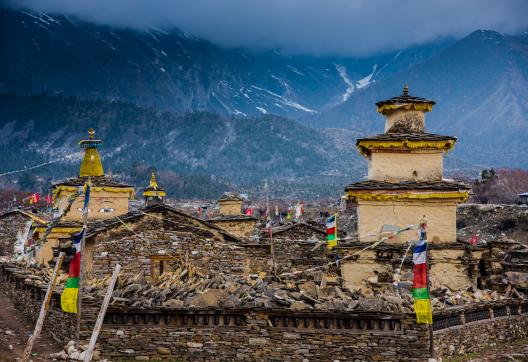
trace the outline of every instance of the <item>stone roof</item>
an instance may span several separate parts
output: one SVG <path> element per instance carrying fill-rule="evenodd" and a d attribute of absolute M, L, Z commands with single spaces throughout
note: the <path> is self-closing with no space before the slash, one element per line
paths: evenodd
<path fill-rule="evenodd" d="M 251 216 L 242 214 L 240 215 L 220 215 L 209 219 L 207 220 L 213 222 L 218 221 L 230 221 L 255 220 L 255 221 L 259 220 L 258 218 Z"/>
<path fill-rule="evenodd" d="M 431 190 L 436 191 L 451 191 L 468 190 L 471 188 L 467 185 L 462 183 L 443 181 L 404 181 L 395 183 L 382 181 L 368 180 L 369 181 L 364 181 L 353 183 L 345 187 L 345 191 L 364 190 L 392 190 L 396 191 L 403 190 L 422 190 L 427 191 Z"/>
<path fill-rule="evenodd" d="M 295 222 L 297 223 L 292 223 L 284 225 L 278 227 L 273 229 L 273 235 L 281 234 L 281 233 L 292 230 L 302 228 L 309 229 L 312 231 L 322 234 L 326 235 L 326 231 L 324 230 L 322 226 L 319 228 L 304 222 Z"/>
<path fill-rule="evenodd" d="M 2 218 L 17 214 L 23 215 L 23 216 L 33 220 L 37 222 L 38 223 L 44 223 L 49 222 L 49 216 L 41 215 L 37 215 L 29 211 L 18 209 L 13 209 L 0 214 L 0 218 Z"/>
<path fill-rule="evenodd" d="M 458 138 L 451 136 L 440 135 L 428 133 L 385 133 L 371 136 L 364 138 L 357 138 L 356 145 L 363 141 L 420 141 L 456 141 Z"/>
<path fill-rule="evenodd" d="M 243 201 L 239 194 L 232 192 L 225 192 L 218 201 Z"/>
<path fill-rule="evenodd" d="M 376 105 L 378 107 L 385 106 L 383 105 L 401 104 L 417 103 L 434 105 L 436 102 L 429 100 L 425 98 L 413 96 L 409 95 L 407 86 L 405 86 L 403 92 L 400 96 L 396 96 L 388 99 L 377 102 Z"/>
<path fill-rule="evenodd" d="M 133 188 L 133 186 L 127 184 L 121 183 L 110 178 L 105 176 L 100 176 L 96 177 L 91 177 L 91 181 L 93 186 L 102 187 L 129 188 Z M 53 185 L 52 188 L 55 188 L 59 186 L 83 186 L 87 181 L 89 177 L 79 177 L 77 178 L 72 178 L 65 181 L 60 182 Z"/>
<path fill-rule="evenodd" d="M 190 220 L 195 221 L 207 228 L 213 229 L 226 237 L 230 241 L 240 242 L 240 239 L 213 224 L 195 217 L 182 211 L 165 204 L 155 204 L 147 207 L 143 209 L 131 211 L 127 213 L 111 219 L 98 221 L 91 223 L 88 228 L 87 237 L 95 235 L 100 232 L 104 231 L 123 224 L 123 222 L 132 221 L 142 218 L 148 214 L 151 213 L 167 211 L 171 213 L 174 213 L 189 219 Z M 192 227 L 194 226 L 190 225 L 188 226 Z"/>

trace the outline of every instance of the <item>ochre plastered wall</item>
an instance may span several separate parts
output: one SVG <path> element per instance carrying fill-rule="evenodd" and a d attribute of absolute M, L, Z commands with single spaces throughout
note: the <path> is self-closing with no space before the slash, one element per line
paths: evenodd
<path fill-rule="evenodd" d="M 376 255 L 375 251 L 367 250 L 360 254 L 357 260 L 344 262 L 341 265 L 341 277 L 343 278 L 344 286 L 351 290 L 355 290 L 366 287 L 366 281 L 370 278 L 375 276 L 375 272 L 386 272 L 392 269 L 390 264 L 376 261 Z"/>
<path fill-rule="evenodd" d="M 385 129 L 385 133 L 393 128 L 397 129 L 399 125 L 405 125 L 409 131 L 416 132 L 423 132 L 425 125 L 425 114 L 421 111 L 405 110 L 403 109 L 395 110 L 386 115 Z"/>
<path fill-rule="evenodd" d="M 431 288 L 448 287 L 453 290 L 462 289 L 471 285 L 471 281 L 468 276 L 466 262 L 463 261 L 464 250 L 456 249 L 443 249 L 439 250 L 429 250 L 430 274 Z"/>
<path fill-rule="evenodd" d="M 128 208 L 129 192 L 124 192 L 92 191 L 90 195 L 89 209 L 88 218 L 91 220 L 101 220 L 110 219 L 128 212 Z M 80 195 L 74 202 L 69 212 L 64 216 L 62 220 L 67 221 L 77 221 L 81 222 L 83 218 L 82 214 L 82 210 L 84 206 L 84 195 Z M 73 191 L 62 191 L 60 195 L 59 204 L 59 209 L 62 210 L 68 205 L 68 196 L 72 195 Z M 104 208 L 109 208 L 113 209 L 113 212 L 100 212 Z"/>
<path fill-rule="evenodd" d="M 242 201 L 230 200 L 226 200 L 224 201 L 220 201 L 218 202 L 220 207 L 220 214 L 226 216 L 236 215 L 240 215 L 242 211 Z"/>
<path fill-rule="evenodd" d="M 384 224 L 394 225 L 402 228 L 411 225 L 417 225 L 424 214 L 428 221 L 428 238 L 429 242 L 456 242 L 456 201 L 432 200 L 390 201 L 368 201 L 358 200 L 358 232 L 359 240 L 364 242 L 377 240 L 379 232 Z M 416 239 L 416 230 L 412 230 L 401 233 L 397 238 L 390 239 L 388 242 L 393 243 L 401 243 L 411 239 Z"/>
<path fill-rule="evenodd" d="M 408 181 L 437 181 L 442 180 L 443 166 L 443 156 L 442 151 L 412 151 L 392 152 L 386 150 L 382 152 L 373 151 L 369 157 L 368 168 L 368 179 L 373 180 L 393 182 Z"/>

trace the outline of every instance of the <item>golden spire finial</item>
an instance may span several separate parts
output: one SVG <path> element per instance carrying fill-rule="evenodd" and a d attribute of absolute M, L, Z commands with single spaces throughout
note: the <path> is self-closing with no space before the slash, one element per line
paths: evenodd
<path fill-rule="evenodd" d="M 94 139 L 95 131 L 93 128 L 91 128 L 88 130 L 89 136 L 90 139 Z"/>
<path fill-rule="evenodd" d="M 409 92 L 409 88 L 407 82 L 404 86 L 403 91 L 403 96 L 408 96 Z"/>
<path fill-rule="evenodd" d="M 154 188 L 157 189 L 158 187 L 158 186 L 155 174 L 156 173 L 152 172 L 151 177 L 150 184 L 149 186 Z"/>

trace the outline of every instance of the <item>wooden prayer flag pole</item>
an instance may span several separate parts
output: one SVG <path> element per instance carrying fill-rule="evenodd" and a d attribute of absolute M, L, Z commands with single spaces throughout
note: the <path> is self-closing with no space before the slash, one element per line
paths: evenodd
<path fill-rule="evenodd" d="M 109 285 L 102 305 L 95 324 L 89 344 L 88 348 L 85 353 L 84 362 L 90 362 L 92 358 L 93 353 L 98 336 L 103 323 L 107 308 L 111 299 L 113 292 L 117 279 L 119 273 L 121 268 L 120 264 L 116 264 L 112 277 L 111 281 Z"/>
<path fill-rule="evenodd" d="M 28 340 L 26 347 L 23 354 L 22 361 L 28 361 L 35 342 L 38 338 L 41 332 L 48 309 L 51 298 L 56 282 L 58 271 L 60 270 L 65 255 L 64 252 L 60 252 L 51 278 L 48 285 L 45 297 L 42 304 L 37 322 L 35 326 L 34 332 Z"/>

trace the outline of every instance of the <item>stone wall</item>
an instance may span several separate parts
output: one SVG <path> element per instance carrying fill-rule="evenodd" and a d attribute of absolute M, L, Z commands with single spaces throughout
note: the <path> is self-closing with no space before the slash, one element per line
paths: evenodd
<path fill-rule="evenodd" d="M 287 360 L 306 361 L 364 360 L 369 361 L 423 361 L 429 357 L 428 326 L 415 324 L 413 314 L 362 312 L 336 313 L 315 311 L 298 313 L 280 309 L 269 310 L 249 309 L 168 309 L 159 308 L 139 309 L 111 306 L 107 312 L 96 349 L 101 350 L 101 356 L 114 360 L 145 360 L 165 358 L 180 360 L 201 360 L 216 361 L 233 360 L 252 361 L 256 360 L 279 361 Z M 514 300 L 505 300 L 492 303 L 466 306 L 435 312 L 433 325 L 436 356 L 441 357 L 472 352 L 499 342 L 528 337 L 528 303 Z M 25 279 L 17 275 L 15 270 L 0 264 L 0 293 L 12 299 L 18 310 L 31 321 L 35 322 L 45 291 L 45 285 L 34 279 Z M 53 296 L 44 328 L 57 341 L 64 343 L 73 338 L 74 315 L 61 312 L 58 293 Z M 83 317 L 81 327 L 81 339 L 88 340 L 99 308 L 98 304 L 86 300 L 83 304 Z"/>
<path fill-rule="evenodd" d="M 427 328 L 413 323 L 411 317 L 404 315 L 388 315 L 368 313 L 348 313 L 344 314 L 316 313 L 295 314 L 290 312 L 246 310 L 227 311 L 223 310 L 210 310 L 197 312 L 185 311 L 110 311 L 105 321 L 102 333 L 102 356 L 112 359 L 131 358 L 146 360 L 170 357 L 179 360 L 201 360 L 216 361 L 235 360 L 250 361 L 261 360 L 274 361 L 295 360 L 321 361 L 350 360 L 381 361 L 422 361 L 427 350 L 428 340 Z"/>
<path fill-rule="evenodd" d="M 224 219 L 226 220 L 219 219 L 209 221 L 213 224 L 235 236 L 240 238 L 253 236 L 255 227 L 258 219 L 246 218 L 241 218 L 236 219 Z"/>
<path fill-rule="evenodd" d="M 516 339 L 528 337 L 528 303 L 522 304 L 515 302 L 498 302 L 485 305 L 471 305 L 459 310 L 447 311 L 435 314 L 434 323 L 434 342 L 436 355 L 444 357 L 460 355 L 479 351 L 484 348 L 492 347 L 499 343 L 510 342 Z"/>
<path fill-rule="evenodd" d="M 38 286 L 30 281 L 18 277 L 14 274 L 0 266 L 0 295 L 4 296 L 12 300 L 15 307 L 25 318 L 33 323 L 36 323 L 46 292 L 47 285 Z M 60 305 L 60 295 L 56 290 L 51 299 L 50 304 L 44 325 L 44 331 L 48 333 L 53 339 L 60 343 L 65 345 L 68 341 L 74 339 L 75 323 L 75 314 L 67 313 L 63 312 Z M 81 331 L 81 338 L 88 339 L 94 326 L 99 307 L 93 305 L 87 300 L 83 305 Z"/>
<path fill-rule="evenodd" d="M 24 230 L 25 226 L 29 219 L 29 218 L 17 212 L 13 212 L 2 216 L 0 219 L 0 255 L 13 255 L 14 251 L 14 247 L 17 237 L 18 232 Z"/>

